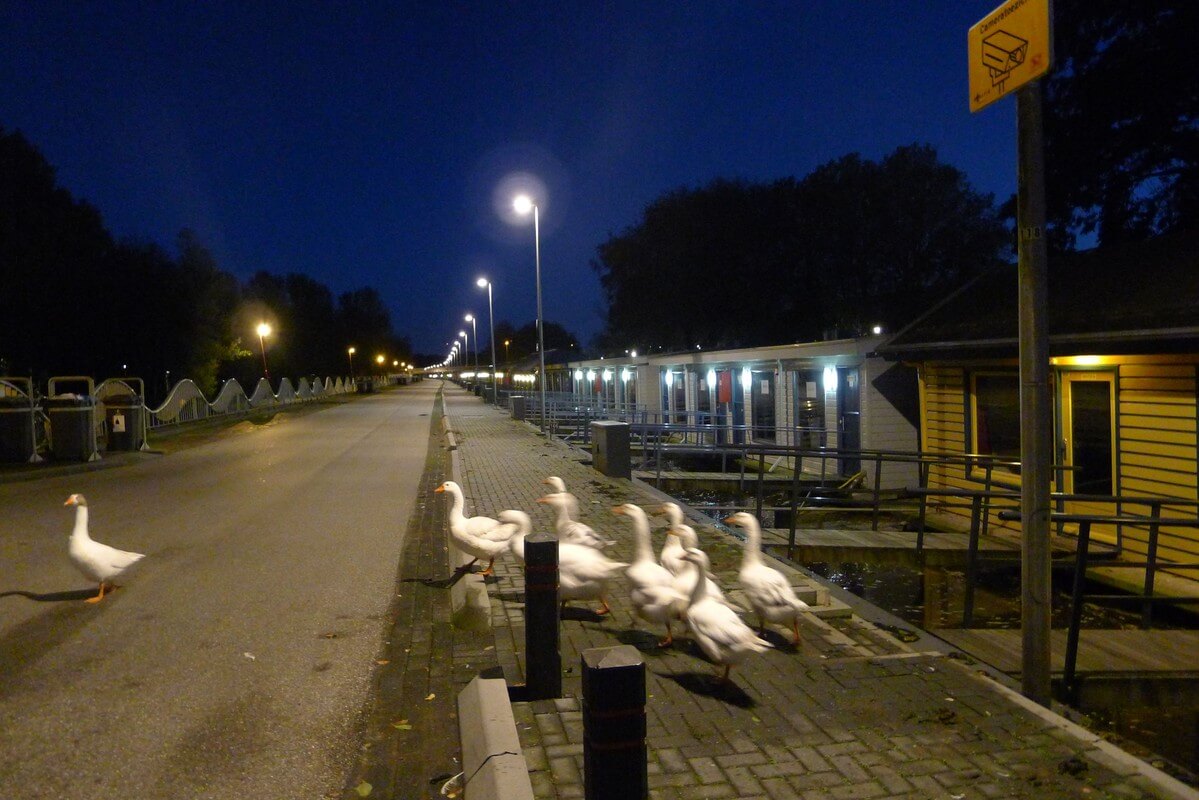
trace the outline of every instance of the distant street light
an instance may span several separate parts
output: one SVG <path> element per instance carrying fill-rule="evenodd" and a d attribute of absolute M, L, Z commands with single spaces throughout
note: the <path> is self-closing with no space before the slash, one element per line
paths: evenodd
<path fill-rule="evenodd" d="M 486 277 L 480 277 L 475 284 L 480 288 L 486 287 L 488 295 L 489 323 L 490 331 L 491 353 L 491 379 L 493 386 L 493 405 L 498 405 L 497 367 L 496 358 L 494 328 L 494 320 L 492 290 L 492 284 Z"/>
<path fill-rule="evenodd" d="M 356 347 L 349 347 L 347 351 L 349 359 L 349 365 L 351 376 L 351 382 L 355 381 L 354 380 L 353 356 L 356 352 Z"/>
<path fill-rule="evenodd" d="M 541 431 L 546 431 L 546 383 L 542 304 L 539 237 L 539 208 L 530 197 L 522 194 L 515 198 L 513 204 L 514 209 L 518 214 L 525 215 L 532 211 L 534 220 L 535 242 L 535 264 L 538 346 L 540 363 L 541 411 Z"/>
<path fill-rule="evenodd" d="M 476 319 L 472 313 L 467 313 L 464 319 L 472 324 L 472 329 L 471 336 L 475 343 L 474 350 L 474 367 L 476 374 L 478 371 L 478 349 L 477 328 Z"/>
<path fill-rule="evenodd" d="M 465 330 L 459 332 L 459 337 L 464 340 L 463 354 L 462 363 L 464 371 L 469 368 L 469 354 L 470 350 L 469 345 L 469 336 Z"/>
<path fill-rule="evenodd" d="M 262 356 L 264 372 L 264 376 L 269 380 L 269 371 L 267 367 L 267 361 L 265 353 L 265 338 L 271 334 L 271 326 L 265 322 L 260 322 L 257 327 L 257 333 L 260 339 L 260 348 Z"/>

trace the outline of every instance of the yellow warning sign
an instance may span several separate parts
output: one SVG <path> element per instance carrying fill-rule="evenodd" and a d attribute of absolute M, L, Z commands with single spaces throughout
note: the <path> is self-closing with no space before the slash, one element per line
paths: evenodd
<path fill-rule="evenodd" d="M 1051 65 L 1052 44 L 1049 0 L 1008 0 L 968 30 L 968 50 L 970 110 L 974 112 L 1047 73 Z"/>

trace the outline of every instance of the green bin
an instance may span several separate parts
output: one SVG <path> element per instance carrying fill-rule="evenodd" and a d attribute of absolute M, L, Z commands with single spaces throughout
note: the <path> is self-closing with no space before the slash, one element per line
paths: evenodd
<path fill-rule="evenodd" d="M 51 447 L 51 453 L 55 459 L 91 461 L 99 458 L 94 426 L 95 402 L 91 395 L 57 395 L 44 398 L 43 403 L 49 422 Z"/>

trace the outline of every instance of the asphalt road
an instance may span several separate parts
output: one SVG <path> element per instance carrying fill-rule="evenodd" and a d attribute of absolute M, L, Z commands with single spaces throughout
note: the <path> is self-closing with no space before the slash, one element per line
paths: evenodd
<path fill-rule="evenodd" d="M 436 383 L 426 382 L 301 415 L 282 414 L 266 425 L 243 423 L 202 445 L 117 468 L 0 485 L 0 798 L 318 798 L 339 796 L 358 743 L 360 721 L 383 640 L 403 539 L 424 464 Z M 68 561 L 67 544 L 75 513 L 62 502 L 74 491 L 87 495 L 94 539 L 146 554 L 115 594 L 96 605 L 80 601 L 95 591 Z"/>

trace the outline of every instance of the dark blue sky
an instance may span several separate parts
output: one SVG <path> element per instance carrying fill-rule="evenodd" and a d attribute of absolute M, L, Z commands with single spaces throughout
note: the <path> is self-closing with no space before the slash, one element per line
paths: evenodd
<path fill-rule="evenodd" d="M 545 316 L 588 340 L 602 327 L 600 287 L 589 264 L 604 239 L 637 223 L 645 206 L 672 188 L 700 186 L 717 177 L 763 180 L 804 175 L 817 165 L 853 151 L 877 159 L 900 145 L 927 141 L 979 189 L 1005 199 L 1015 188 L 1015 117 L 1011 97 L 973 116 L 967 105 L 966 31 L 999 0 L 727 2 L 482 2 L 296 3 L 0 2 L 0 126 L 21 129 L 57 168 L 62 185 L 98 207 L 113 234 L 173 244 L 179 228 L 195 228 L 225 269 L 245 278 L 257 270 L 307 273 L 338 293 L 368 285 L 378 289 L 391 309 L 395 327 L 420 351 L 442 355 L 469 310 L 486 322 L 486 296 L 473 282 L 482 273 L 494 280 L 496 317 L 522 325 L 536 317 L 532 225 L 511 226 L 495 208 L 507 175 L 526 172 L 542 179 L 542 261 Z"/>

